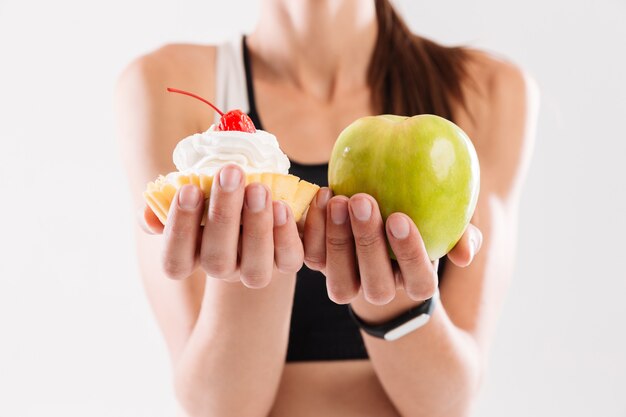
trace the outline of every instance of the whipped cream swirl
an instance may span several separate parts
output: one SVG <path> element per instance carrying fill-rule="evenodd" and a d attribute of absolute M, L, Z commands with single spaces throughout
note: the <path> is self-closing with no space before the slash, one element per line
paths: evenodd
<path fill-rule="evenodd" d="M 240 166 L 247 173 L 254 173 L 269 172 L 283 174 L 287 174 L 290 166 L 289 158 L 280 150 L 278 142 L 275 136 L 263 130 L 258 130 L 254 133 L 238 131 L 217 131 L 214 124 L 205 132 L 192 135 L 180 141 L 175 148 L 173 155 L 173 160 L 179 172 L 186 174 L 192 173 L 210 175 L 215 175 L 218 170 L 227 163 L 234 163 Z"/>

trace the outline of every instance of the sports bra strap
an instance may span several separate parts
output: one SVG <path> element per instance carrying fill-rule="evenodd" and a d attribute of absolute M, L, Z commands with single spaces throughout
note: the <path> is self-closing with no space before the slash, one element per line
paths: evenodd
<path fill-rule="evenodd" d="M 215 102 L 216 106 L 224 111 L 235 109 L 239 109 L 246 113 L 249 111 L 248 98 L 246 84 L 246 76 L 244 66 L 242 50 L 242 36 L 240 35 L 218 45 L 217 44 L 216 55 L 215 80 L 216 89 Z M 220 116 L 216 112 L 215 119 L 218 124 Z"/>

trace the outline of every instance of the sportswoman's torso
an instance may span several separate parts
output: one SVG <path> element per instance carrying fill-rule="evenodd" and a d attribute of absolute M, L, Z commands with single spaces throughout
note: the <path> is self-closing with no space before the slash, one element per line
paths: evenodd
<path fill-rule="evenodd" d="M 275 134 L 279 140 L 282 150 L 293 160 L 301 164 L 318 164 L 326 162 L 331 152 L 335 139 L 342 129 L 356 118 L 373 114 L 370 105 L 370 91 L 366 85 L 325 100 L 308 96 L 287 83 L 281 83 L 265 72 L 263 60 L 252 51 L 250 57 L 254 70 L 252 80 L 254 85 L 256 108 L 264 129 Z M 280 386 L 271 415 L 276 417 L 318 415 L 343 417 L 372 415 L 381 416 L 398 416 L 378 380 L 369 360 L 287 362 L 285 366 Z M 219 87 L 216 83 L 216 59 L 219 49 L 214 46 L 186 45 L 169 45 L 160 51 L 168 56 L 167 81 L 214 101 Z M 186 118 L 180 122 L 185 123 L 190 132 L 205 130 L 213 123 L 213 116 L 202 106 L 187 106 L 185 110 Z M 484 106 L 485 99 L 479 90 L 467 88 L 466 98 L 474 112 L 474 120 L 480 120 L 481 113 L 488 111 Z M 474 134 L 477 130 L 470 117 L 461 109 L 456 109 L 456 122 L 472 137 L 480 155 L 480 139 Z M 470 68 L 470 74 L 476 81 L 486 77 L 489 70 L 489 58 L 480 54 Z M 180 138 L 173 136 L 164 148 L 173 149 Z"/>

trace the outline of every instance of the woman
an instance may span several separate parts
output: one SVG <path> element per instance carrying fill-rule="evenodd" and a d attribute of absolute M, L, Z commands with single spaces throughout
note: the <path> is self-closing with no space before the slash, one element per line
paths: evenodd
<path fill-rule="evenodd" d="M 157 174 L 172 171 L 171 151 L 181 138 L 207 129 L 213 120 L 196 101 L 165 94 L 166 85 L 190 90 L 230 109 L 233 102 L 247 110 L 257 127 L 275 133 L 296 174 L 323 183 L 332 146 L 341 129 L 360 116 L 384 113 L 406 114 L 435 113 L 454 120 L 473 139 L 481 164 L 481 194 L 472 224 L 438 270 L 428 260 L 416 226 L 402 213 L 393 214 L 383 225 L 376 201 L 369 195 L 335 196 L 322 187 L 309 209 L 301 238 L 292 216 L 282 203 L 273 203 L 261 184 L 242 185 L 242 173 L 235 165 L 222 169 L 212 194 L 206 227 L 199 226 L 204 205 L 196 187 L 182 187 L 164 229 L 149 210 L 142 212 L 146 225 L 157 236 L 138 233 L 140 264 L 146 290 L 171 353 L 177 398 L 187 416 L 467 416 L 479 386 L 495 324 L 513 268 L 518 200 L 532 142 L 537 100 L 534 87 L 518 68 L 476 50 L 445 48 L 411 34 L 387 0 L 264 0 L 259 25 L 236 49 L 225 46 L 169 45 L 136 60 L 123 74 L 117 90 L 122 147 L 137 207 L 143 207 L 141 191 Z M 439 281 L 441 298 L 427 324 L 392 343 L 360 332 L 348 313 L 347 303 L 365 323 L 384 323 L 412 307 L 419 306 L 434 295 Z M 387 258 L 386 237 L 400 260 L 394 267 Z"/>

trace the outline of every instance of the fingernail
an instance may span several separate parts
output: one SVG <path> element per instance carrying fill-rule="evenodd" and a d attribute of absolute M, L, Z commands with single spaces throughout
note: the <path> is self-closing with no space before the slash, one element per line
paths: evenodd
<path fill-rule="evenodd" d="M 235 191 L 238 187 L 240 183 L 241 179 L 241 175 L 240 170 L 235 167 L 227 166 L 220 172 L 219 179 L 220 185 L 223 190 L 227 192 L 231 192 Z"/>
<path fill-rule="evenodd" d="M 470 248 L 470 255 L 471 259 L 473 259 L 480 246 L 480 242 L 482 241 L 482 235 L 478 229 L 474 228 L 473 231 L 470 236 L 470 240 L 469 244 Z"/>
<path fill-rule="evenodd" d="M 198 205 L 200 201 L 199 194 L 198 190 L 194 186 L 190 185 L 185 185 L 180 189 L 178 197 L 178 204 L 181 209 L 188 210 L 195 209 Z"/>
<path fill-rule="evenodd" d="M 351 202 L 352 212 L 356 218 L 360 221 L 366 221 L 370 219 L 372 210 L 372 206 L 370 202 L 364 198 L 357 198 Z"/>
<path fill-rule="evenodd" d="M 469 246 L 470 252 L 470 259 L 473 259 L 475 255 L 478 245 L 477 237 L 473 235 L 470 238 Z"/>
<path fill-rule="evenodd" d="M 274 206 L 273 215 L 274 213 L 274 222 L 275 226 L 281 226 L 287 223 L 287 209 L 284 203 L 280 202 L 277 202 Z"/>
<path fill-rule="evenodd" d="M 399 239 L 405 239 L 409 234 L 410 230 L 410 226 L 406 218 L 400 215 L 396 215 L 389 218 L 388 222 L 390 231 L 394 238 Z"/>
<path fill-rule="evenodd" d="M 348 215 L 347 203 L 341 201 L 337 201 L 330 205 L 330 216 L 333 223 L 337 225 L 343 225 L 347 219 Z"/>
<path fill-rule="evenodd" d="M 318 193 L 316 200 L 316 204 L 318 208 L 322 208 L 322 209 L 326 208 L 326 206 L 331 196 L 331 190 L 327 188 L 322 188 Z"/>
<path fill-rule="evenodd" d="M 469 246 L 470 256 L 470 262 L 474 257 L 476 247 L 476 243 L 474 237 L 470 238 Z"/>
<path fill-rule="evenodd" d="M 256 213 L 261 211 L 265 208 L 267 193 L 265 187 L 259 184 L 256 184 L 250 187 L 249 187 L 246 193 L 246 204 L 248 208 L 252 213 Z"/>

